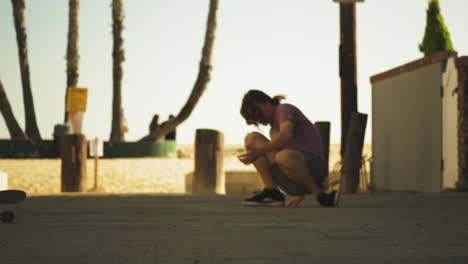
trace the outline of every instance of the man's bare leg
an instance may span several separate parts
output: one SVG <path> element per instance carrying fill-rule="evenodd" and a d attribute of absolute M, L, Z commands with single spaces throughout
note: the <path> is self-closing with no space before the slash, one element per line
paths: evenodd
<path fill-rule="evenodd" d="M 277 153 L 275 157 L 275 160 L 284 171 L 287 177 L 293 181 L 305 187 L 305 189 L 312 193 L 321 206 L 330 207 L 337 206 L 339 202 L 340 198 L 340 192 L 334 191 L 330 193 L 326 193 L 322 190 L 311 176 L 309 171 L 305 162 L 304 155 L 300 152 L 292 150 L 284 150 Z M 292 205 L 297 206 L 304 198 L 304 196 L 294 196 L 287 202 L 286 206 Z"/>
<path fill-rule="evenodd" d="M 323 191 L 314 180 L 309 171 L 305 162 L 304 156 L 301 152 L 292 150 L 284 150 L 277 153 L 274 159 L 283 170 L 286 174 L 288 178 L 297 183 L 305 187 L 305 189 L 313 194 L 316 199 L 318 199 L 318 197 Z"/>
<path fill-rule="evenodd" d="M 274 157 L 274 153 L 270 153 L 257 159 L 253 164 L 259 174 L 264 185 L 264 188 L 269 189 L 277 189 L 277 186 L 273 179 L 273 176 L 270 167 Z M 245 147 L 246 151 L 252 148 L 257 148 L 268 143 L 270 141 L 266 137 L 261 134 L 257 132 L 253 132 L 248 134 L 245 138 Z"/>
<path fill-rule="evenodd" d="M 270 153 L 259 157 L 253 162 L 253 164 L 260 176 L 264 186 L 264 190 L 254 195 L 253 197 L 243 200 L 242 203 L 247 206 L 257 206 L 284 207 L 284 196 L 279 190 L 274 180 L 270 165 L 272 162 L 274 157 L 274 153 Z M 269 142 L 269 140 L 261 134 L 256 132 L 254 132 L 247 135 L 245 139 L 245 147 L 248 154 L 249 150 L 258 148 Z"/>

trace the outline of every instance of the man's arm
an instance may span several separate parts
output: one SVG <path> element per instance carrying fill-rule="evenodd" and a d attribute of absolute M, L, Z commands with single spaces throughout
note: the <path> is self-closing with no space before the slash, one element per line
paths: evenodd
<path fill-rule="evenodd" d="M 283 148 L 289 140 L 291 140 L 293 136 L 294 125 L 292 121 L 288 120 L 284 120 L 284 121 L 280 123 L 279 133 L 277 137 L 273 139 L 268 143 L 256 150 L 262 155 L 272 151 L 278 150 Z"/>
<path fill-rule="evenodd" d="M 280 131 L 277 137 L 273 139 L 268 143 L 259 148 L 253 148 L 247 149 L 247 153 L 238 156 L 239 160 L 245 164 L 249 164 L 256 161 L 259 157 L 268 153 L 269 152 L 280 149 L 293 137 L 293 132 L 294 126 L 293 122 L 289 120 L 286 120 L 280 123 Z"/>

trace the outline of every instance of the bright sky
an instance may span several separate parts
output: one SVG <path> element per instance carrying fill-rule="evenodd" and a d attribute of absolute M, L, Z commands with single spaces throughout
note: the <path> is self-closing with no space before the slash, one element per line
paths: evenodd
<path fill-rule="evenodd" d="M 248 89 L 260 89 L 271 95 L 284 94 L 287 98 L 286 102 L 296 105 L 313 121 L 326 120 L 332 122 L 331 143 L 340 143 L 340 82 L 338 74 L 339 5 L 330 0 L 220 0 L 215 44 L 212 77 L 207 89 L 190 117 L 178 129 L 178 143 L 193 143 L 196 128 L 209 128 L 223 131 L 226 144 L 240 144 L 245 134 L 257 128 L 247 126 L 239 113 L 242 96 Z M 146 135 L 153 114 L 159 113 L 163 122 L 170 113 L 177 114 L 185 103 L 196 79 L 206 25 L 209 0 L 140 0 L 136 1 L 124 1 L 125 15 L 124 45 L 126 54 L 123 82 L 123 105 L 130 130 L 126 137 L 130 142 Z M 368 0 L 357 5 L 358 97 L 358 110 L 369 115 L 365 142 L 371 142 L 371 91 L 370 76 L 422 57 L 417 45 L 422 41 L 426 19 L 427 0 Z M 65 63 L 68 19 L 68 1 L 47 0 L 26 2 L 26 17 L 31 78 L 36 114 L 42 138 L 51 139 L 54 125 L 63 121 L 64 101 L 66 84 Z M 88 138 L 99 137 L 106 140 L 110 137 L 112 93 L 112 70 L 111 1 L 81 0 L 79 51 L 81 55 L 79 85 L 89 89 L 88 108 L 84 118 L 83 129 Z M 0 34 L 2 38 L 0 52 L 0 76 L 18 122 L 24 127 L 24 115 L 16 38 L 14 28 L 11 1 L 1 0 L 0 5 Z M 440 0 L 442 13 L 459 56 L 468 55 L 468 3 L 464 0 Z M 10 138 L 4 120 L 0 119 L 0 138 Z M 267 133 L 268 129 L 262 126 L 259 131 Z"/>

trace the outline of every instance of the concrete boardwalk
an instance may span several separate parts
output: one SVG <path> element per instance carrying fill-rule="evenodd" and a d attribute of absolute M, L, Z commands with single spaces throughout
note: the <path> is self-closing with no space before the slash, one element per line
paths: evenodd
<path fill-rule="evenodd" d="M 29 197 L 24 203 L 8 206 L 0 205 L 1 209 L 14 209 L 17 216 L 16 222 L 11 224 L 0 224 L 0 264 L 39 263 L 202 263 L 410 263 L 468 263 L 468 194 L 451 193 L 431 194 L 389 194 L 376 194 L 344 195 L 340 208 L 320 208 L 309 196 L 300 208 L 248 208 L 240 205 L 241 195 L 216 196 L 204 195 L 172 196 L 150 195 L 129 196 L 121 195 L 111 196 L 99 195 Z"/>

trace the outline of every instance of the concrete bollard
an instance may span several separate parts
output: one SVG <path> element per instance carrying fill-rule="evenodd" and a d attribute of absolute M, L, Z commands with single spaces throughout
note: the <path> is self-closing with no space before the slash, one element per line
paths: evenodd
<path fill-rule="evenodd" d="M 6 172 L 4 172 L 0 171 L 0 191 L 5 190 L 9 189 L 8 188 L 8 176 Z"/>

